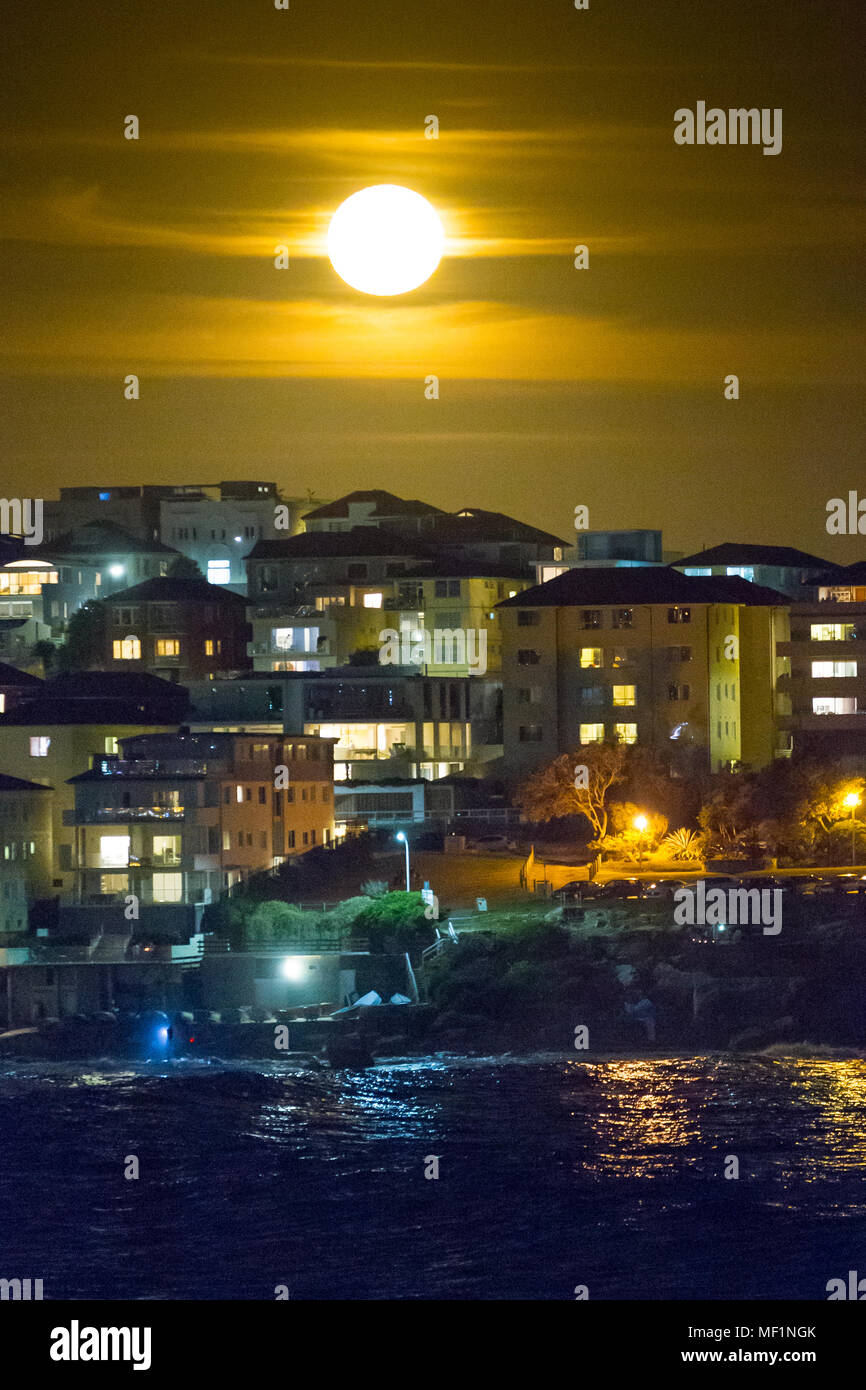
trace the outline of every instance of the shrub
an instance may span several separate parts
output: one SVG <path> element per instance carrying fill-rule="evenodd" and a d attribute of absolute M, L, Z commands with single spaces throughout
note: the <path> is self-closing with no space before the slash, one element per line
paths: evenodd
<path fill-rule="evenodd" d="M 360 892 L 363 897 L 376 900 L 385 897 L 388 892 L 388 884 L 387 880 L 373 880 L 371 879 L 362 884 Z"/>
<path fill-rule="evenodd" d="M 272 944 L 298 942 L 315 930 L 316 920 L 313 914 L 305 912 L 299 907 L 276 900 L 259 903 L 245 923 L 245 939 L 248 944 Z"/>
<path fill-rule="evenodd" d="M 661 849 L 669 854 L 673 860 L 698 861 L 702 859 L 706 846 L 706 836 L 688 829 L 681 828 L 668 835 L 662 843 Z"/>

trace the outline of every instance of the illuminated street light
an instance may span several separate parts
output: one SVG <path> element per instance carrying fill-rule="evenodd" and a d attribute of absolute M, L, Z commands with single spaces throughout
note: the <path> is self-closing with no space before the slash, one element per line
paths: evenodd
<path fill-rule="evenodd" d="M 633 826 L 639 832 L 638 851 L 638 864 L 642 864 L 642 857 L 643 837 L 648 825 L 648 820 L 645 815 L 641 814 L 634 818 Z"/>
<path fill-rule="evenodd" d="M 410 892 L 410 866 L 409 847 L 408 840 L 404 832 L 400 831 L 395 836 L 396 840 L 403 843 L 405 848 L 405 864 L 406 886 L 406 891 Z"/>
<path fill-rule="evenodd" d="M 845 796 L 844 801 L 845 805 L 849 806 L 851 811 L 852 858 L 852 868 L 856 863 L 856 842 L 855 809 L 860 803 L 861 798 L 859 794 L 855 792 L 850 792 Z"/>

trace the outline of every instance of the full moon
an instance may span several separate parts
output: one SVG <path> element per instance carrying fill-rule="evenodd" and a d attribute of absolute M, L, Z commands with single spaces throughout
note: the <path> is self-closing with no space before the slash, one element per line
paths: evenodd
<path fill-rule="evenodd" d="M 328 255 L 337 274 L 351 287 L 367 294 L 386 296 L 403 294 L 422 285 L 438 267 L 444 244 L 444 232 L 436 210 L 424 197 L 403 186 L 382 183 L 351 194 L 337 209 L 330 222 L 327 241 Z"/>

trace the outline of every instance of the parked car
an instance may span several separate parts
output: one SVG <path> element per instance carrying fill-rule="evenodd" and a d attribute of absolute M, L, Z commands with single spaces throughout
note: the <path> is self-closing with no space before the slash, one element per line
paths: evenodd
<path fill-rule="evenodd" d="M 778 889 L 783 892 L 788 891 L 791 885 L 791 880 L 770 875 L 745 877 L 740 880 L 738 886 L 748 890 L 756 889 L 761 890 L 765 889 L 772 890 Z"/>
<path fill-rule="evenodd" d="M 505 851 L 516 851 L 517 845 L 511 838 L 503 834 L 492 834 L 473 838 L 467 844 L 467 849 L 478 852 Z"/>
<path fill-rule="evenodd" d="M 849 889 L 850 879 L 854 876 L 835 876 L 827 875 L 816 880 L 812 889 L 813 896 L 834 896 L 846 893 Z"/>
<path fill-rule="evenodd" d="M 642 894 L 642 886 L 641 881 L 635 878 L 617 879 L 611 880 L 602 885 L 599 896 L 607 898 L 625 899 L 640 898 Z"/>
<path fill-rule="evenodd" d="M 576 897 L 593 896 L 589 891 L 597 886 L 586 880 L 572 880 L 555 890 L 555 895 L 560 895 L 571 898 Z"/>
<path fill-rule="evenodd" d="M 678 879 L 661 879 L 653 881 L 644 881 L 642 889 L 642 896 L 647 899 L 656 900 L 660 899 L 665 900 L 672 898 L 678 890 L 689 886 L 685 881 Z"/>

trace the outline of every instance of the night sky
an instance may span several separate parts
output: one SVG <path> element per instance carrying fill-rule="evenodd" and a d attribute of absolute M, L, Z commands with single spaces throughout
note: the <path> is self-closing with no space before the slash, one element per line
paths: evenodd
<path fill-rule="evenodd" d="M 287 12 L 264 0 L 52 0 L 7 11 L 0 143 L 3 165 L 3 495 L 53 495 L 61 483 L 203 482 L 235 477 L 275 479 L 289 495 L 381 487 L 451 508 L 470 504 L 508 512 L 568 537 L 576 504 L 589 505 L 591 527 L 662 527 L 667 547 L 685 551 L 727 540 L 798 545 L 844 563 L 865 557 L 866 541 L 825 534 L 826 501 L 864 483 L 862 309 L 863 0 L 593 0 L 585 13 L 568 0 L 437 0 L 433 5 L 400 0 L 293 0 Z M 426 286 L 402 297 L 378 300 L 350 290 L 332 271 L 323 246 L 330 213 L 355 189 L 381 182 L 408 184 L 437 206 L 448 234 L 446 257 Z M 703 100 L 710 106 L 783 108 L 783 148 L 676 146 L 673 112 Z M 132 112 L 142 123 L 138 142 L 123 139 L 123 118 Z M 125 374 L 141 376 L 141 400 L 123 400 Z M 573 246 L 589 245 L 590 269 L 573 269 Z M 424 400 L 424 377 L 439 375 L 440 400 Z M 739 375 L 741 399 L 724 400 L 727 374 Z M 289 245 L 290 269 L 274 269 L 275 245 Z M 439 116 L 439 141 L 423 138 L 426 115 Z"/>

